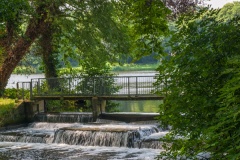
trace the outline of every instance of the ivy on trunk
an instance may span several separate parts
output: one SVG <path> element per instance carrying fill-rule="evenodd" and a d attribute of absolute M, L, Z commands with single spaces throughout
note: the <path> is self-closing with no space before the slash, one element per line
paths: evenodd
<path fill-rule="evenodd" d="M 46 25 L 45 25 L 47 17 L 47 13 L 45 9 L 45 6 L 40 6 L 36 9 L 36 13 L 37 13 L 34 17 L 29 20 L 29 23 L 24 34 L 13 41 L 14 38 L 12 33 L 15 28 L 11 28 L 11 27 L 12 26 L 7 23 L 7 34 L 6 38 L 2 38 L 0 41 L 1 49 L 2 54 L 4 55 L 2 60 L 0 64 L 0 95 L 1 97 L 7 84 L 9 78 L 10 78 L 11 74 L 22 58 L 26 53 L 31 45 L 38 36 L 46 29 Z"/>

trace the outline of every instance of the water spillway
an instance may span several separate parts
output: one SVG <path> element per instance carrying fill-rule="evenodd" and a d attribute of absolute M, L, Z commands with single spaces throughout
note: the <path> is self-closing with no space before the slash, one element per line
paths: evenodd
<path fill-rule="evenodd" d="M 157 126 L 157 122 L 150 121 L 150 123 L 134 122 L 128 123 L 119 121 L 100 119 L 96 122 L 86 122 L 84 119 L 81 123 L 79 117 L 87 117 L 88 113 L 83 116 L 75 116 L 76 121 L 74 123 L 73 118 L 68 118 L 65 113 L 64 116 L 58 115 L 58 118 L 51 118 L 50 123 L 48 118 L 43 119 L 30 124 L 26 127 L 2 131 L 0 133 L 0 157 L 1 159 L 1 154 L 7 156 L 12 156 L 15 152 L 9 150 L 9 148 L 20 145 L 16 151 L 18 155 L 23 152 L 22 148 L 28 148 L 35 153 L 26 154 L 26 156 L 31 156 L 32 154 L 36 154 L 37 146 L 44 146 L 40 152 L 46 152 L 44 148 L 48 148 L 48 147 L 57 152 L 60 150 L 63 145 L 67 148 L 71 148 L 62 155 L 58 159 L 69 157 L 68 153 L 78 150 L 78 152 L 83 153 L 85 158 L 90 155 L 86 154 L 93 151 L 96 152 L 95 148 L 101 147 L 101 149 L 105 148 L 106 150 L 98 154 L 103 154 L 103 159 L 117 154 L 116 150 L 127 152 L 133 151 L 139 154 L 128 153 L 130 157 L 139 157 L 143 153 L 142 148 L 145 150 L 149 150 L 149 153 L 154 153 L 154 155 L 162 149 L 162 144 L 158 138 L 168 133 Z M 89 151 L 81 152 L 87 148 L 93 148 Z M 3 150 L 2 144 L 9 146 Z M 110 150 L 111 154 L 104 154 L 102 153 L 109 152 Z M 68 117 L 74 117 L 70 113 Z M 24 152 L 31 152 L 24 149 Z M 73 123 L 65 122 L 69 120 Z M 48 114 L 51 116 L 54 114 Z M 111 150 L 115 148 L 113 152 Z M 126 150 L 130 148 L 133 149 Z"/>
<path fill-rule="evenodd" d="M 86 125 L 74 123 L 73 124 L 67 123 L 55 123 L 37 122 L 39 123 L 34 123 L 25 128 L 19 128 L 19 129 L 0 132 L 0 142 L 14 142 L 37 143 L 54 143 L 74 145 L 89 146 L 101 146 L 128 147 L 137 148 L 141 147 L 136 143 L 139 142 L 144 143 L 145 139 L 149 141 L 148 137 L 153 134 L 161 132 L 156 126 L 152 125 L 141 125 L 119 124 L 92 124 Z M 147 148 L 158 148 L 158 143 L 157 145 Z M 161 143 L 157 140 L 153 140 L 155 141 Z M 128 143 L 132 143 L 131 145 Z"/>
<path fill-rule="evenodd" d="M 56 113 L 58 112 L 55 112 L 51 113 L 40 113 L 35 115 L 34 118 L 35 122 L 51 122 L 68 123 L 76 123 L 74 122 L 84 123 L 93 122 L 93 120 L 92 113 L 88 113 L 68 112 L 62 112 Z"/>
<path fill-rule="evenodd" d="M 56 143 L 62 143 L 74 145 L 91 146 L 105 146 L 124 147 L 140 147 L 135 144 L 136 142 L 141 140 L 141 136 L 144 137 L 151 135 L 153 133 L 157 133 L 158 129 L 154 126 L 136 125 L 103 125 L 99 126 L 94 125 L 90 126 L 86 126 L 79 128 L 63 128 L 57 131 L 53 142 Z M 130 146 L 129 142 L 133 144 Z"/>

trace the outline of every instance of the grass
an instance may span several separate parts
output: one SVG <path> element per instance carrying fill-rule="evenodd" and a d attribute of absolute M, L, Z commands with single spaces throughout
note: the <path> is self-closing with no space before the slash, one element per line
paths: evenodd
<path fill-rule="evenodd" d="M 154 63 L 156 64 L 131 64 L 117 65 L 119 64 L 111 66 L 111 71 L 137 71 L 141 71 L 156 70 L 159 65 L 159 63 Z M 67 74 L 69 74 L 71 70 L 72 73 L 78 73 L 83 71 L 81 67 L 73 67 L 75 68 L 69 69 L 70 68 L 62 68 L 59 70 L 60 75 Z"/>
<path fill-rule="evenodd" d="M 10 105 L 15 105 L 15 100 L 13 99 L 8 99 L 0 98 L 0 108 L 1 110 L 1 106 Z"/>
<path fill-rule="evenodd" d="M 159 65 L 158 63 L 154 64 L 126 64 L 122 66 L 114 66 L 112 67 L 112 71 L 143 71 L 152 70 L 156 70 Z"/>
<path fill-rule="evenodd" d="M 5 126 L 11 124 L 17 123 L 20 119 L 21 115 L 18 114 L 17 116 L 15 113 L 15 111 L 17 104 L 16 104 L 14 99 L 10 99 L 0 98 L 0 127 Z"/>
<path fill-rule="evenodd" d="M 111 66 L 111 71 L 141 71 L 156 70 L 159 65 L 159 63 L 156 63 L 152 64 L 126 64 L 122 65 L 116 64 Z M 71 72 L 76 74 L 82 72 L 84 72 L 83 71 L 82 67 L 75 67 L 71 68 L 60 68 L 59 70 L 59 74 L 62 75 L 66 74 L 66 75 L 70 73 Z M 26 74 L 37 73 L 41 73 L 40 71 L 36 71 L 31 69 L 22 67 L 23 68 L 17 68 L 14 72 L 14 74 Z"/>

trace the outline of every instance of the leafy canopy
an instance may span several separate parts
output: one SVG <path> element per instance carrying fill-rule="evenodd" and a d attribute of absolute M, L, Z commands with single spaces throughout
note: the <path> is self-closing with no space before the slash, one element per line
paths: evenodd
<path fill-rule="evenodd" d="M 239 55 L 240 44 L 239 41 L 240 32 L 239 23 L 239 18 L 233 18 L 226 22 L 218 20 L 219 10 L 212 10 L 204 9 L 193 15 L 185 16 L 181 17 L 177 23 L 177 30 L 173 35 L 170 41 L 170 45 L 172 49 L 171 55 L 166 55 L 162 60 L 162 64 L 159 68 L 159 83 L 168 84 L 163 92 L 166 96 L 165 101 L 160 107 L 160 114 L 159 119 L 165 126 L 170 125 L 172 128 L 171 133 L 163 140 L 168 143 L 172 143 L 172 146 L 166 145 L 166 152 L 162 152 L 160 157 L 167 156 L 171 158 L 175 158 L 182 156 L 193 159 L 199 156 L 198 154 L 202 152 L 211 154 L 212 159 L 234 159 L 239 158 L 240 147 L 239 138 L 239 121 L 237 118 L 239 115 L 239 72 L 235 70 L 240 66 Z"/>

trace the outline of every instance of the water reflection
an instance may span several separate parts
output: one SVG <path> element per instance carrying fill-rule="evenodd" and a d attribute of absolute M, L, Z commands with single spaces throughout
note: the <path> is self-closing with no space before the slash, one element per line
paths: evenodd
<path fill-rule="evenodd" d="M 120 112 L 142 112 L 153 113 L 157 113 L 159 110 L 159 105 L 163 103 L 163 101 L 161 100 L 140 100 L 138 101 L 114 101 L 114 102 L 119 104 L 119 108 L 118 106 Z"/>

